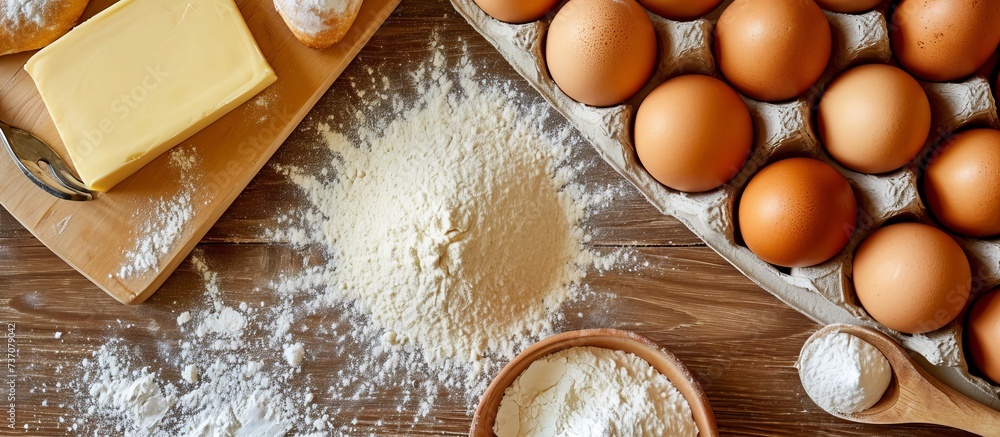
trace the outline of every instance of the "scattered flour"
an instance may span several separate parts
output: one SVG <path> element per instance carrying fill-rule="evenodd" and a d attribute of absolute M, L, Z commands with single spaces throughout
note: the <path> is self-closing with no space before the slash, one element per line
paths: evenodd
<path fill-rule="evenodd" d="M 157 199 L 146 222 L 141 225 L 141 230 L 131 249 L 124 253 L 125 262 L 113 276 L 125 279 L 142 275 L 156 270 L 159 266 L 162 258 L 170 252 L 188 229 L 188 223 L 194 216 L 192 199 L 199 161 L 199 157 L 187 147 L 177 147 L 170 152 L 169 159 L 170 165 L 178 170 L 182 183 L 178 192 L 173 197 Z"/>
<path fill-rule="evenodd" d="M 296 343 L 292 345 L 286 345 L 284 348 L 284 356 L 286 361 L 290 366 L 295 367 L 299 367 L 303 360 L 304 353 L 304 349 L 302 343 Z"/>
<path fill-rule="evenodd" d="M 182 326 L 186 323 L 191 320 L 191 317 L 190 312 L 186 311 L 182 313 L 177 317 L 177 325 Z"/>
<path fill-rule="evenodd" d="M 204 302 L 174 316 L 180 332 L 157 342 L 155 353 L 163 360 L 145 369 L 132 361 L 143 344 L 131 348 L 112 338 L 83 367 L 85 384 L 103 380 L 125 384 L 142 375 L 169 408 L 149 427 L 150 416 L 127 415 L 128 402 L 118 408 L 102 404 L 86 388 L 78 391 L 80 407 L 100 414 L 75 420 L 87 433 L 147 435 L 366 435 L 385 418 L 402 427 L 426 420 L 440 399 L 461 400 L 471 411 L 493 373 L 527 345 L 558 330 L 565 317 L 561 309 L 565 302 L 598 298 L 585 281 L 588 271 L 600 272 L 627 258 L 618 252 L 600 256 L 586 245 L 589 239 L 581 224 L 587 216 L 604 206 L 620 187 L 586 187 L 575 181 L 580 172 L 599 161 L 573 161 L 574 149 L 586 145 L 539 97 L 515 94 L 506 82 L 480 77 L 464 54 L 458 62 L 445 60 L 445 48 L 434 41 L 435 56 L 414 70 L 411 83 L 392 83 L 378 75 L 355 92 L 362 110 L 347 113 L 360 128 L 349 128 L 331 118 L 316 126 L 321 150 L 306 163 L 278 168 L 300 191 L 307 207 L 287 212 L 268 236 L 291 243 L 303 266 L 274 272 L 271 283 L 257 284 L 274 298 L 265 303 L 240 301 L 241 293 L 227 292 L 206 258 L 197 251 L 190 261 L 204 282 Z M 305 373 L 303 363 L 316 357 L 330 364 L 321 377 Z M 382 399 L 392 397 L 398 420 L 387 416 Z M 324 398 L 323 407 L 312 403 L 317 394 Z M 418 97 L 406 99 L 407 89 Z"/>
<path fill-rule="evenodd" d="M 297 382 L 296 372 L 287 366 L 281 348 L 274 349 L 271 338 L 252 336 L 252 332 L 264 331 L 268 319 L 263 311 L 246 306 L 238 310 L 223 304 L 218 277 L 196 253 L 193 262 L 205 282 L 206 302 L 187 318 L 199 322 L 198 329 L 183 336 L 161 354 L 169 357 L 159 369 L 138 365 L 134 347 L 116 338 L 111 339 L 93 353 L 93 358 L 81 364 L 84 384 L 75 388 L 79 401 L 80 416 L 69 428 L 75 430 L 82 426 L 86 432 L 96 435 L 160 436 L 186 435 L 200 436 L 283 436 L 295 428 L 302 434 L 329 427 L 329 416 L 313 403 L 312 395 L 308 381 Z M 175 381 L 167 373 L 178 375 Z"/>
<path fill-rule="evenodd" d="M 146 435 L 158 428 L 159 422 L 177 401 L 177 392 L 175 387 L 169 384 L 161 386 L 158 382 L 155 374 L 151 373 L 147 367 L 135 368 L 124 357 L 108 352 L 118 345 L 116 341 L 102 347 L 94 355 L 97 362 L 84 361 L 84 367 L 88 369 L 84 376 L 85 380 L 91 381 L 88 392 L 93 402 L 87 412 L 92 415 L 118 417 L 122 422 L 113 430 L 130 435 Z"/>
<path fill-rule="evenodd" d="M 199 375 L 197 367 L 193 365 L 187 365 L 182 372 L 182 378 L 186 381 L 193 384 L 198 382 Z"/>
<path fill-rule="evenodd" d="M 499 437 L 542 436 L 695 436 L 699 433 L 689 404 L 669 380 L 641 358 L 621 351 L 590 347 L 577 347 L 560 351 L 534 361 L 514 382 L 506 391 L 497 414 L 494 430 Z"/>
<path fill-rule="evenodd" d="M 805 345 L 796 364 L 804 388 L 812 400 L 826 411 L 841 413 L 856 413 L 869 408 L 879 401 L 892 381 L 892 371 L 889 362 L 877 348 L 867 342 L 847 333 L 839 332 L 817 338 Z"/>
<path fill-rule="evenodd" d="M 238 311 L 229 307 L 223 306 L 220 310 L 214 311 L 206 315 L 196 330 L 197 336 L 203 336 L 208 333 L 222 334 L 228 336 L 235 336 L 241 334 L 247 323 L 245 317 Z"/>

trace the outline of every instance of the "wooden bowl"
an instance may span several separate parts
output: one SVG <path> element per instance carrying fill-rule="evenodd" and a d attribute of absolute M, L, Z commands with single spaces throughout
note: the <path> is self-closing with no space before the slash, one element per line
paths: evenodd
<path fill-rule="evenodd" d="M 537 359 L 565 349 L 576 347 L 596 347 L 621 351 L 633 354 L 646 361 L 674 384 L 689 404 L 701 436 L 714 437 L 719 436 L 714 416 L 706 395 L 691 373 L 679 359 L 667 351 L 662 349 L 650 339 L 628 331 L 612 329 L 589 329 L 562 333 L 545 339 L 529 347 L 505 366 L 494 379 L 485 392 L 475 412 L 469 436 L 478 437 L 494 436 L 493 428 L 500 403 L 508 387 Z"/>

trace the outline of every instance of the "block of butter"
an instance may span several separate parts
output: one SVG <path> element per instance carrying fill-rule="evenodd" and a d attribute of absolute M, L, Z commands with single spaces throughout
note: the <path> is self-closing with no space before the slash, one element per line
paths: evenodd
<path fill-rule="evenodd" d="M 277 78 L 262 55 L 233 0 L 122 0 L 90 19 L 30 58 L 25 67 L 35 83 L 81 178 L 90 189 L 106 192 L 161 154 L 212 123 L 274 82 Z"/>

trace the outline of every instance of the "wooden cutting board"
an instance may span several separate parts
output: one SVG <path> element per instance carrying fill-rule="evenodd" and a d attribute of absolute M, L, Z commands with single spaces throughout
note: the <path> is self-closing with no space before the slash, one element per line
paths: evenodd
<path fill-rule="evenodd" d="M 194 165 L 171 164 L 169 151 L 107 193 L 90 202 L 68 202 L 46 194 L 23 175 L 6 152 L 0 153 L 0 203 L 26 228 L 57 255 L 120 302 L 128 304 L 141 303 L 161 285 L 225 211 L 391 13 L 401 0 L 364 0 L 358 18 L 342 42 L 322 52 L 304 47 L 291 33 L 273 7 L 272 0 L 236 0 L 239 7 L 264 56 L 278 76 L 277 82 L 243 105 L 178 146 Z M 32 132 L 67 158 L 62 142 L 31 79 L 22 67 L 33 52 L 0 57 L 0 121 Z M 133 264 L 127 255 L 137 253 L 137 246 L 164 223 L 165 203 L 181 195 L 190 197 L 190 212 L 176 238 L 167 239 L 166 248 L 155 256 L 155 267 L 141 270 L 139 274 L 121 275 L 122 266 Z M 85 19 L 113 4 L 114 0 L 92 0 L 84 14 Z"/>

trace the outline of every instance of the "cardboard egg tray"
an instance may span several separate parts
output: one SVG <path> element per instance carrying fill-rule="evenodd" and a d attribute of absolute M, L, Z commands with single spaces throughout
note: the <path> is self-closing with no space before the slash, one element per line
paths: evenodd
<path fill-rule="evenodd" d="M 623 104 L 602 109 L 576 102 L 562 92 L 548 74 L 544 54 L 545 31 L 555 12 L 536 22 L 514 26 L 487 16 L 472 0 L 450 0 L 455 8 L 560 112 L 589 140 L 603 159 L 637 188 L 659 211 L 677 218 L 746 276 L 785 303 L 821 324 L 845 323 L 872 327 L 893 337 L 940 380 L 984 404 L 1000 410 L 1000 388 L 971 373 L 963 350 L 962 327 L 966 312 L 944 328 L 923 335 L 910 335 L 888 329 L 867 315 L 854 294 L 851 277 L 853 252 L 864 238 L 887 221 L 907 220 L 933 223 L 922 202 L 918 187 L 919 164 L 927 159 L 933 146 L 954 130 L 964 126 L 998 127 L 997 109 L 987 80 L 979 75 L 960 83 L 922 83 L 932 106 L 932 131 L 921 155 L 908 166 L 889 174 L 867 175 L 844 169 L 825 154 L 814 128 L 812 112 L 826 84 L 836 75 L 854 66 L 869 63 L 890 63 L 891 55 L 886 19 L 882 10 L 855 15 L 826 12 L 833 34 L 833 56 L 820 82 L 799 99 L 775 104 L 744 98 L 754 116 L 755 138 L 751 156 L 740 174 L 724 186 L 705 193 L 690 194 L 669 189 L 652 178 L 639 162 L 630 136 L 635 112 L 643 98 L 663 81 L 679 75 L 697 73 L 722 78 L 715 65 L 711 47 L 713 27 L 728 1 L 704 18 L 687 22 L 672 21 L 650 13 L 658 38 L 660 52 L 656 72 L 644 89 Z M 815 157 L 834 166 L 852 183 L 859 204 L 859 227 L 844 250 L 833 259 L 813 267 L 785 269 L 768 264 L 753 254 L 741 241 L 734 222 L 736 202 L 746 183 L 759 169 L 777 160 L 795 156 Z M 973 298 L 1000 284 L 1000 241 L 958 238 L 970 259 L 973 273 Z"/>

